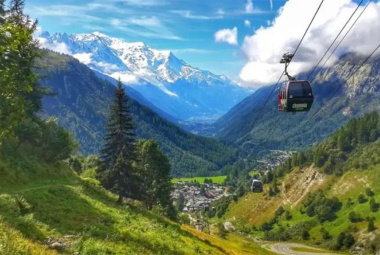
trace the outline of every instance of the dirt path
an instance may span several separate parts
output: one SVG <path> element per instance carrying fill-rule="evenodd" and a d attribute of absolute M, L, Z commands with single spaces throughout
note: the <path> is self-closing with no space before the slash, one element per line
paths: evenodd
<path fill-rule="evenodd" d="M 272 244 L 268 244 L 266 245 L 270 250 L 279 254 L 290 255 L 313 255 L 317 254 L 332 255 L 339 255 L 338 253 L 334 253 L 324 250 L 309 246 L 301 244 L 293 243 L 276 243 Z M 299 249 L 305 251 L 297 251 L 293 250 L 294 248 Z M 314 250 L 317 252 L 312 252 Z"/>

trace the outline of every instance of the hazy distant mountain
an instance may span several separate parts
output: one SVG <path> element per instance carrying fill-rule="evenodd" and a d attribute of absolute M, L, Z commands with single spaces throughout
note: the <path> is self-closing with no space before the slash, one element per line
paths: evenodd
<path fill-rule="evenodd" d="M 124 84 L 132 87 L 139 92 L 154 105 L 179 120 L 191 120 L 217 118 L 229 110 L 252 92 L 250 89 L 240 87 L 226 76 L 218 75 L 192 67 L 183 61 L 174 56 L 172 52 L 156 50 L 139 41 L 131 43 L 96 32 L 91 34 L 57 34 L 51 35 L 44 31 L 40 38 L 42 47 L 53 48 L 62 47 L 67 52 L 92 69 L 116 79 L 120 78 Z"/>

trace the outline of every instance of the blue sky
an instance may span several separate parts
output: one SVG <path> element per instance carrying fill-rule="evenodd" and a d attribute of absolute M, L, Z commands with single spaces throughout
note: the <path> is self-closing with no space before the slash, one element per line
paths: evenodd
<path fill-rule="evenodd" d="M 272 21 L 275 17 L 279 8 L 287 1 L 283 0 L 253 0 L 252 5 L 250 0 L 115 0 L 69 0 L 65 1 L 51 0 L 26 0 L 26 12 L 33 18 L 37 18 L 42 29 L 50 32 L 83 33 L 98 31 L 114 37 L 122 38 L 128 41 L 142 41 L 154 48 L 161 49 L 170 49 L 178 56 L 193 66 L 212 71 L 218 74 L 225 74 L 237 80 L 240 71 L 245 63 L 240 46 L 246 35 L 252 35 L 254 30 L 262 26 L 268 26 L 268 22 Z M 227 43 L 215 42 L 214 36 L 217 31 L 223 29 L 233 29 L 235 26 L 238 31 L 238 45 L 231 45 Z M 244 23 L 248 19 L 250 26 Z"/>
<path fill-rule="evenodd" d="M 244 86 L 258 87 L 276 82 L 283 69 L 279 62 L 284 52 L 293 52 L 322 0 L 68 0 L 64 1 L 54 0 L 26 0 L 26 11 L 33 18 L 37 18 L 42 29 L 51 33 L 90 33 L 96 31 L 131 42 L 141 41 L 156 49 L 169 50 L 193 66 L 219 74 L 225 74 Z M 350 17 L 355 13 L 344 32 L 348 30 L 362 11 L 369 0 L 364 0 L 363 4 L 357 9 L 360 0 L 325 0 L 290 67 L 290 72 L 294 75 L 311 70 Z M 378 22 L 380 18 L 380 0 L 372 0 L 366 12 L 359 20 L 327 64 L 331 66 L 346 52 L 354 52 L 362 54 L 370 53 L 380 40 L 380 33 L 372 33 L 378 30 Z"/>

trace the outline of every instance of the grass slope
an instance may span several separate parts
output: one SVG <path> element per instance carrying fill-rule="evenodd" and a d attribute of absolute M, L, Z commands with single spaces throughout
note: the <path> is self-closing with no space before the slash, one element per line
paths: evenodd
<path fill-rule="evenodd" d="M 87 178 L 78 176 L 64 163 L 51 165 L 39 160 L 39 151 L 24 144 L 15 151 L 15 145 L 11 142 L 5 144 L 0 150 L 0 168 L 1 172 L 0 187 L 0 254 L 12 255 L 25 254 L 37 255 L 54 254 L 121 254 L 249 254 L 271 254 L 256 244 L 238 237 L 229 237 L 229 241 L 197 231 L 191 227 L 179 225 L 153 213 L 127 203 L 120 205 L 116 203 L 117 197 L 102 189 L 89 173 Z M 56 250 L 49 248 L 46 242 L 48 238 L 60 241 L 68 246 L 63 250 Z"/>
<path fill-rule="evenodd" d="M 371 212 L 369 200 L 373 197 L 377 203 L 380 201 L 380 164 L 375 164 L 365 169 L 352 169 L 346 172 L 342 176 L 326 175 L 322 173 L 316 167 L 296 168 L 279 181 L 280 193 L 275 196 L 269 196 L 268 191 L 269 186 L 265 185 L 263 193 L 251 193 L 247 194 L 236 202 L 232 202 L 223 218 L 226 219 L 236 219 L 234 223 L 235 225 L 252 231 L 253 227 L 259 230 L 263 224 L 268 222 L 274 218 L 276 210 L 281 206 L 290 213 L 292 219 L 285 219 L 284 214 L 279 218 L 277 225 L 281 225 L 287 229 L 307 222 L 311 223 L 315 223 L 309 231 L 310 237 L 306 242 L 316 245 L 325 243 L 328 248 L 328 243 L 323 241 L 321 230 L 323 227 L 333 238 L 331 241 L 336 239 L 341 232 L 350 231 L 354 235 L 356 240 L 368 245 L 380 236 L 380 211 Z M 337 217 L 332 221 L 326 221 L 322 223 L 316 221 L 315 217 L 308 217 L 305 213 L 301 213 L 302 209 L 302 204 L 309 193 L 313 193 L 319 189 L 323 190 L 328 198 L 337 197 L 342 204 L 342 208 L 336 214 Z M 365 156 L 367 152 L 379 147 L 380 143 L 379 141 L 364 148 L 361 152 L 355 155 L 359 158 Z M 369 217 L 375 219 L 375 226 L 377 230 L 369 233 L 367 230 L 368 223 L 365 219 Z M 350 211 L 360 215 L 363 220 L 359 222 L 351 222 L 349 218 Z M 358 198 L 359 194 L 363 194 L 368 201 L 363 203 L 358 203 Z M 376 194 L 372 197 L 368 197 L 365 192 L 368 187 Z M 253 231 L 254 235 L 262 238 L 263 232 L 259 231 Z M 302 242 L 306 241 L 299 237 L 293 237 L 293 240 Z"/>

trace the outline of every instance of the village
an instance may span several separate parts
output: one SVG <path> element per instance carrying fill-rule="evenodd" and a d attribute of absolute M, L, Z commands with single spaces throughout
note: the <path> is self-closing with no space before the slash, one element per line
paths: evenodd
<path fill-rule="evenodd" d="M 175 190 L 171 194 L 173 200 L 176 205 L 182 205 L 178 207 L 185 213 L 197 212 L 201 210 L 208 210 L 212 202 L 217 200 L 225 196 L 231 195 L 227 191 L 227 189 L 223 185 L 209 182 L 208 183 L 200 184 L 198 182 L 194 182 L 184 181 L 179 180 L 175 185 Z"/>

